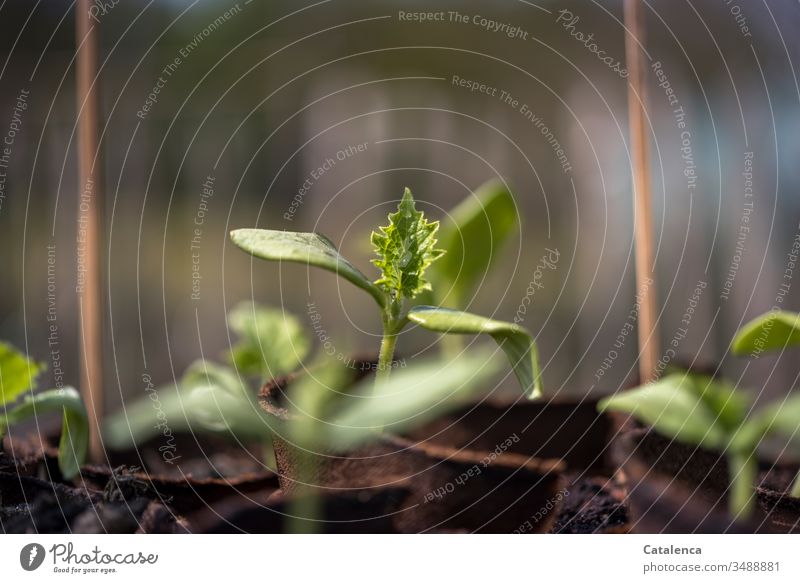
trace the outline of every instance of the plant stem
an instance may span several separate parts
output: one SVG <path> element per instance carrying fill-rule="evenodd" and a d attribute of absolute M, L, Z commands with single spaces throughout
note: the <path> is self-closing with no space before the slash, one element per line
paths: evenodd
<path fill-rule="evenodd" d="M 735 519 L 744 519 L 749 517 L 753 510 L 755 499 L 754 485 L 757 473 L 757 467 L 755 453 L 751 451 L 731 452 L 728 456 L 729 473 L 731 484 L 729 494 L 729 511 Z"/>
<path fill-rule="evenodd" d="M 376 387 L 385 382 L 389 378 L 391 371 L 395 349 L 397 338 L 397 333 L 385 327 L 380 349 L 379 357 L 376 375 Z"/>
<path fill-rule="evenodd" d="M 800 471 L 795 478 L 792 487 L 790 491 L 790 496 L 797 498 L 800 498 Z"/>
<path fill-rule="evenodd" d="M 394 357 L 395 348 L 399 331 L 403 328 L 406 320 L 403 314 L 404 303 L 402 298 L 392 298 L 389 301 L 382 318 L 383 328 L 383 332 L 376 375 L 375 388 L 379 387 L 383 383 L 387 381 L 390 375 Z"/>

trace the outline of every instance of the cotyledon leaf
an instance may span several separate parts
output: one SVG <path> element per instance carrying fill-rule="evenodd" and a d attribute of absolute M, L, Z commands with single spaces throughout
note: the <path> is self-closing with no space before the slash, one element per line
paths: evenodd
<path fill-rule="evenodd" d="M 472 400 L 482 392 L 486 392 L 489 379 L 503 368 L 501 360 L 494 351 L 483 349 L 466 350 L 453 359 L 443 362 L 438 359 L 413 363 L 408 368 L 397 371 L 376 389 L 370 379 L 363 380 L 345 396 L 347 403 L 320 429 L 323 441 L 336 449 L 352 449 L 375 438 L 376 432 L 385 429 L 397 434 L 402 434 Z"/>
<path fill-rule="evenodd" d="M 437 298 L 442 298 L 448 307 L 459 307 L 481 278 L 485 277 L 492 264 L 497 260 L 501 246 L 513 233 L 518 221 L 518 213 L 512 194 L 502 181 L 490 179 L 451 211 L 448 218 L 442 221 L 439 236 L 441 246 L 447 250 L 447 254 L 431 266 L 430 272 Z"/>
<path fill-rule="evenodd" d="M 754 356 L 766 351 L 783 349 L 800 344 L 800 314 L 784 311 L 771 311 L 754 319 L 740 329 L 732 343 L 732 351 L 739 356 L 750 353 Z"/>
<path fill-rule="evenodd" d="M 597 408 L 602 411 L 611 410 L 624 412 L 632 415 L 644 423 L 653 427 L 665 437 L 672 438 L 690 445 L 697 445 L 720 450 L 727 445 L 730 434 L 719 420 L 718 412 L 713 410 L 707 401 L 697 394 L 687 373 L 673 373 L 651 384 L 641 386 L 635 389 L 622 391 L 600 401 Z"/>
<path fill-rule="evenodd" d="M 450 334 L 488 334 L 498 343 L 510 361 L 512 368 L 526 395 L 530 398 L 542 397 L 541 376 L 539 365 L 537 348 L 530 333 L 516 324 L 495 320 L 461 311 L 431 306 L 419 306 L 411 309 L 408 315 L 409 320 L 429 330 Z"/>
<path fill-rule="evenodd" d="M 286 261 L 315 266 L 337 274 L 344 278 L 371 295 L 380 307 L 385 307 L 386 297 L 383 291 L 340 254 L 331 241 L 326 237 L 318 233 L 306 233 L 259 229 L 239 229 L 231 232 L 231 240 L 240 248 L 258 258 L 273 261 Z"/>

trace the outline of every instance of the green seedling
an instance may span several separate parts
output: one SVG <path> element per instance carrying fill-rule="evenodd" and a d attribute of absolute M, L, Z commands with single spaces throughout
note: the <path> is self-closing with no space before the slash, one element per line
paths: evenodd
<path fill-rule="evenodd" d="M 753 511 L 755 500 L 754 488 L 758 471 L 758 450 L 765 438 L 776 435 L 786 436 L 800 451 L 800 396 L 791 397 L 781 402 L 772 403 L 759 411 L 752 414 L 749 399 L 729 383 L 706 376 L 680 372 L 672 373 L 653 383 L 603 399 L 598 406 L 601 411 L 618 411 L 630 414 L 668 438 L 675 439 L 688 445 L 699 446 L 724 453 L 728 463 L 731 483 L 728 500 L 730 513 L 737 518 L 747 518 Z M 800 496 L 800 478 L 796 478 L 791 489 L 791 496 Z"/>
<path fill-rule="evenodd" d="M 145 382 L 146 396 L 127 405 L 123 410 L 106 420 L 104 433 L 106 445 L 115 449 L 122 449 L 162 435 L 169 440 L 173 433 L 197 431 L 216 434 L 238 440 L 257 441 L 265 444 L 268 465 L 272 465 L 269 419 L 255 400 L 258 389 L 266 380 L 295 371 L 308 354 L 311 344 L 298 319 L 282 311 L 265 308 L 251 302 L 242 302 L 228 313 L 228 326 L 238 339 L 224 355 L 225 364 L 205 359 L 198 360 L 189 366 L 178 382 L 157 388 Z"/>
<path fill-rule="evenodd" d="M 757 356 L 764 352 L 780 350 L 800 345 L 800 314 L 784 311 L 774 310 L 756 318 L 741 328 L 733 340 L 731 348 L 733 353 L 739 355 L 748 355 Z"/>
<path fill-rule="evenodd" d="M 445 255 L 445 250 L 437 248 L 438 221 L 428 221 L 416 207 L 411 191 L 406 189 L 396 212 L 389 215 L 389 224 L 372 233 L 371 239 L 377 258 L 371 261 L 381 271 L 378 279 L 372 281 L 340 254 L 330 239 L 321 234 L 255 229 L 241 229 L 231 232 L 231 239 L 237 246 L 256 257 L 273 261 L 285 261 L 314 266 L 337 274 L 369 294 L 378 306 L 381 315 L 383 331 L 376 374 L 376 386 L 387 381 L 391 371 L 398 334 L 410 323 L 442 334 L 489 334 L 506 354 L 525 393 L 532 399 L 541 395 L 541 383 L 536 346 L 530 333 L 520 326 L 444 307 L 428 306 L 415 306 L 408 309 L 406 304 L 424 292 L 433 290 L 427 272 L 429 267 Z"/>
<path fill-rule="evenodd" d="M 89 435 L 87 413 L 78 391 L 71 387 L 34 392 L 37 378 L 46 368 L 44 364 L 33 361 L 6 343 L 0 342 L 0 407 L 4 408 L 0 416 L 0 450 L 2 446 L 2 439 L 10 425 L 34 418 L 44 413 L 55 411 L 62 412 L 62 429 L 58 452 L 58 460 L 59 468 L 64 478 L 71 479 L 77 476 L 86 457 Z"/>

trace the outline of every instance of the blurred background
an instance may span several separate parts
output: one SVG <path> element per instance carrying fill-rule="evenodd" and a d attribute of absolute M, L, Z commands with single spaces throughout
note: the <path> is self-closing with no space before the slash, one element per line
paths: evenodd
<path fill-rule="evenodd" d="M 483 181 L 497 177 L 510 185 L 522 223 L 466 309 L 511 321 L 527 295 L 532 302 L 521 321 L 538 336 L 548 393 L 608 393 L 635 381 L 637 303 L 633 267 L 633 209 L 621 1 L 504 0 L 497 2 L 330 1 L 121 1 L 96 2 L 93 14 L 100 30 L 101 160 L 104 179 L 97 187 L 105 206 L 105 381 L 111 411 L 122 396 L 142 396 L 144 372 L 157 383 L 171 381 L 199 356 L 216 357 L 230 345 L 224 314 L 243 298 L 286 307 L 313 332 L 310 303 L 339 353 L 376 353 L 380 320 L 365 294 L 332 276 L 293 265 L 255 263 L 226 240 L 231 228 L 254 227 L 324 232 L 371 278 L 369 235 L 409 186 L 428 215 L 441 219 Z M 647 4 L 648 114 L 651 127 L 660 332 L 665 363 L 689 362 L 716 367 L 753 389 L 779 394 L 794 385 L 800 366 L 795 352 L 751 362 L 726 355 L 732 335 L 746 320 L 774 307 L 800 310 L 800 272 L 794 271 L 800 225 L 800 119 L 798 74 L 800 7 L 795 1 L 654 1 Z M 57 383 L 49 342 L 55 324 L 64 382 L 79 383 L 77 312 L 79 201 L 77 169 L 74 11 L 70 2 L 8 0 L 0 5 L 0 135 L 0 246 L 3 262 L 0 290 L 0 336 L 50 364 L 49 383 Z M 411 329 L 401 340 L 400 355 L 412 358 L 439 340 Z M 555 252 L 558 261 L 542 270 L 541 260 Z M 437 13 L 422 23 L 418 12 Z"/>

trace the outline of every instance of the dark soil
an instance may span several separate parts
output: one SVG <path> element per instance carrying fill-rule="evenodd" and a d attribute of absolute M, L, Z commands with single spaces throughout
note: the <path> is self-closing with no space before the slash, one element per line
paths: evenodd
<path fill-rule="evenodd" d="M 628 531 L 628 512 L 625 502 L 625 489 L 616 476 L 609 478 L 598 476 L 580 477 L 574 473 L 566 476 L 569 485 L 566 490 L 561 510 L 550 533 L 567 534 L 623 533 Z"/>
<path fill-rule="evenodd" d="M 0 525 L 4 532 L 91 533 L 99 532 L 120 533 L 150 532 L 155 533 L 189 532 L 189 525 L 182 516 L 234 495 L 245 496 L 254 492 L 274 493 L 278 487 L 277 476 L 252 462 L 252 456 L 230 446 L 211 457 L 186 458 L 183 463 L 170 466 L 164 475 L 148 473 L 134 466 L 120 466 L 113 470 L 106 466 L 86 466 L 82 469 L 81 478 L 73 483 L 64 480 L 58 469 L 55 441 L 28 436 L 5 441 L 5 450 L 15 452 L 13 457 L 7 453 L 0 453 Z M 185 472 L 184 468 L 198 472 L 201 477 Z M 120 459 L 139 457 L 131 452 Z M 191 450 L 188 446 L 180 451 L 187 453 Z"/>
<path fill-rule="evenodd" d="M 146 495 L 143 490 L 128 487 L 110 488 L 103 492 L 91 491 L 85 488 L 77 488 L 15 473 L 0 472 L 0 526 L 4 533 L 168 533 L 186 532 L 186 524 L 165 505 Z"/>
<path fill-rule="evenodd" d="M 329 534 L 341 533 L 346 534 L 399 533 L 392 519 L 410 493 L 404 488 L 374 488 L 367 490 L 357 490 L 324 494 L 320 502 L 320 518 L 312 524 L 301 523 L 302 528 L 315 532 Z M 238 533 L 277 534 L 289 532 L 289 515 L 293 511 L 289 501 L 279 492 L 270 494 L 265 492 L 250 496 L 236 496 L 225 499 L 211 506 L 199 510 L 187 518 L 192 530 L 196 532 L 225 534 Z"/>

